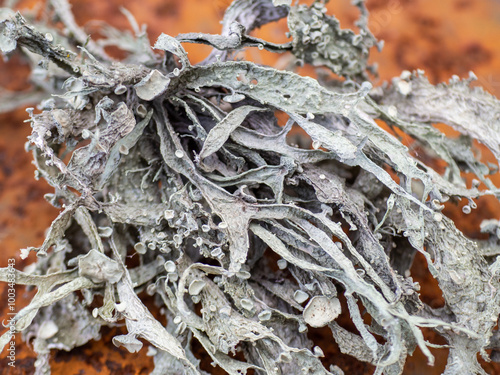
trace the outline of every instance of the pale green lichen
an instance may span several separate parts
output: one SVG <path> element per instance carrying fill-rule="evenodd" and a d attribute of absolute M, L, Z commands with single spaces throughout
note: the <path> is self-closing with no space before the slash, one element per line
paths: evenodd
<path fill-rule="evenodd" d="M 47 10 L 58 16 L 73 36 L 70 42 L 56 26 L 31 19 L 32 27 L 21 15 L 4 8 L 0 13 L 0 48 L 5 55 L 17 50 L 32 61 L 34 91 L 20 95 L 3 91 L 0 111 L 41 100 L 37 111 L 30 110 L 32 134 L 29 138 L 38 172 L 56 191 L 46 198 L 61 211 L 40 247 L 23 250 L 22 257 L 35 250 L 39 258 L 29 272 L 15 271 L 17 284 L 37 286 L 37 295 L 14 319 L 14 329 L 35 342 L 37 374 L 49 373 L 48 355 L 51 348 L 69 350 L 99 336 L 99 327 L 125 320 L 128 334 L 115 337 L 113 343 L 134 352 L 142 349 L 141 337 L 154 346 L 155 374 L 204 374 L 190 346 L 197 339 L 213 362 L 232 375 L 252 369 L 261 374 L 341 374 L 338 366 L 324 367 L 320 359 L 322 351 L 307 335 L 307 327 L 328 326 L 342 352 L 376 366 L 376 374 L 402 374 L 406 358 L 419 346 L 431 364 L 433 359 L 420 327 L 431 327 L 448 341 L 450 352 L 445 374 L 484 374 L 476 357 L 500 346 L 496 324 L 500 308 L 498 221 L 485 221 L 481 227 L 491 238 L 482 242 L 465 237 L 441 211 L 447 199 L 469 199 L 469 212 L 478 196 L 500 194 L 487 175 L 494 172 L 475 155 L 471 139 L 480 141 L 500 158 L 499 100 L 481 90 L 469 88 L 470 79 L 432 86 L 420 72 L 405 72 L 390 85 L 373 88 L 368 80 L 373 69 L 367 66 L 369 48 L 378 43 L 367 28 L 367 13 L 362 0 L 354 2 L 361 11 L 360 34 L 341 29 L 335 17 L 326 15 L 323 2 L 293 6 L 290 1 L 236 0 L 225 13 L 221 35 L 196 34 L 161 35 L 153 47 L 127 11 L 135 35 L 104 26 L 102 39 L 90 42 L 74 20 L 64 0 L 50 0 Z M 232 52 L 248 47 L 293 54 L 302 63 L 325 67 L 346 80 L 322 85 L 317 80 L 245 61 L 231 61 Z M 419 299 L 419 287 L 411 278 L 410 268 L 417 250 L 426 256 L 429 270 L 439 283 L 447 306 L 434 310 Z M 377 126 L 377 118 L 413 137 L 420 147 L 448 163 L 443 175 L 413 156 L 395 136 Z M 287 16 L 292 41 L 280 46 L 248 35 L 254 28 Z M 215 49 L 202 64 L 192 66 L 180 42 L 211 44 Z M 155 296 L 167 317 L 167 327 L 160 325 L 137 295 L 142 291 Z M 290 130 L 297 124 L 311 139 L 313 149 L 291 146 Z M 347 312 L 360 334 L 349 332 L 334 321 L 341 312 L 340 297 L 347 302 Z M 111 61 L 103 48 L 112 44 L 129 53 L 123 62 Z M 458 138 L 448 138 L 432 125 L 443 121 L 463 134 Z M 460 174 L 474 172 L 478 182 L 467 188 Z M 285 126 L 279 126 L 274 113 L 278 110 L 289 116 Z M 140 258 L 137 267 L 125 266 L 127 254 Z M 90 311 L 87 306 L 100 294 L 103 305 Z M 276 267 L 271 264 L 270 251 L 281 257 Z M 363 312 L 373 317 L 370 325 L 364 324 Z M 10 339 L 8 332 L 0 338 L 2 348 Z M 245 361 L 230 356 L 241 349 Z M 0 269 L 0 280 L 7 280 L 7 269 Z M 396 183 L 389 170 L 400 178 Z"/>

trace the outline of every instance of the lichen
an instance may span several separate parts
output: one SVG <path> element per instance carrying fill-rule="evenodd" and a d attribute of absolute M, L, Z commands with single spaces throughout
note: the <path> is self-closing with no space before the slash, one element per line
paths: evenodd
<path fill-rule="evenodd" d="M 39 258 L 29 272 L 15 271 L 17 284 L 36 286 L 36 296 L 13 320 L 15 331 L 35 340 L 37 374 L 49 374 L 49 349 L 70 350 L 98 337 L 100 328 L 124 320 L 129 334 L 114 337 L 113 343 L 135 353 L 143 347 L 140 337 L 155 347 L 155 374 L 203 374 L 190 342 L 197 340 L 215 364 L 234 375 L 253 369 L 260 374 L 341 374 L 337 366 L 326 369 L 321 361 L 322 350 L 307 336 L 308 327 L 328 327 L 342 352 L 375 366 L 377 374 L 402 374 L 406 358 L 419 347 L 432 365 L 434 358 L 420 328 L 432 328 L 447 341 L 450 349 L 445 374 L 484 374 L 476 354 L 488 359 L 487 349 L 500 348 L 496 324 L 500 310 L 498 221 L 488 219 L 480 228 L 491 237 L 486 242 L 467 238 L 441 211 L 448 198 L 469 200 L 465 214 L 475 207 L 474 199 L 487 194 L 499 198 L 499 190 L 487 176 L 493 171 L 474 152 L 472 139 L 485 144 L 500 161 L 499 101 L 466 80 L 452 79 L 449 84 L 432 85 L 421 72 L 405 72 L 390 83 L 376 88 L 368 81 L 375 70 L 367 65 L 370 47 L 380 45 L 369 31 L 364 1 L 355 2 L 361 13 L 358 33 L 342 29 L 319 0 L 308 6 L 268 0 L 236 0 L 225 13 L 221 36 L 195 33 L 159 37 L 153 48 L 128 12 L 135 35 L 104 26 L 102 40 L 90 41 L 74 20 L 65 0 L 50 0 L 47 11 L 56 14 L 74 37 L 68 39 L 57 25 L 29 19 L 8 9 L 0 9 L 0 48 L 4 54 L 24 53 L 32 63 L 34 90 L 21 96 L 2 91 L 1 111 L 39 100 L 37 110 L 29 109 L 32 132 L 29 147 L 39 174 L 55 189 L 46 199 L 61 210 L 41 246 L 21 250 L 23 258 L 35 251 Z M 232 60 L 235 51 L 250 47 L 294 55 L 298 62 L 330 69 L 337 76 L 326 82 L 250 62 Z M 423 254 L 444 295 L 445 308 L 433 309 L 419 299 L 419 286 L 411 277 L 410 268 L 416 251 Z M 446 161 L 447 169 L 442 175 L 421 159 L 417 159 L 397 137 L 377 125 L 376 118 L 412 137 L 425 151 Z M 291 42 L 278 45 L 248 35 L 255 28 L 287 16 Z M 215 49 L 202 64 L 192 66 L 180 42 L 209 44 Z M 142 291 L 154 296 L 168 320 L 166 327 L 156 320 L 138 296 Z M 290 130 L 297 125 L 310 139 L 313 147 L 291 145 Z M 110 58 L 103 48 L 111 44 L 128 53 L 121 63 Z M 340 313 L 349 316 L 358 333 L 349 332 L 335 321 Z M 463 135 L 450 139 L 433 125 L 447 123 Z M 462 179 L 463 172 L 473 172 L 478 182 L 469 188 Z M 278 125 L 277 110 L 289 118 L 285 126 Z M 97 296 L 102 296 L 102 306 L 89 310 Z M 126 265 L 129 254 L 140 260 L 133 266 Z M 2 349 L 10 339 L 9 331 L 0 338 Z M 7 280 L 7 268 L 1 268 L 0 280 Z M 242 351 L 244 359 L 235 359 L 234 352 Z"/>

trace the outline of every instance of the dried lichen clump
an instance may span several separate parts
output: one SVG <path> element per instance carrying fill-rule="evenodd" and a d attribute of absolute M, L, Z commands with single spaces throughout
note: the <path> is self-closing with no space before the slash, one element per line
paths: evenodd
<path fill-rule="evenodd" d="M 41 247 L 22 250 L 36 252 L 39 260 L 26 271 L 16 271 L 17 284 L 37 286 L 36 296 L 14 319 L 14 330 L 31 339 L 38 356 L 36 372 L 49 373 L 49 349 L 69 350 L 99 336 L 100 327 L 124 320 L 129 334 L 114 337 L 113 343 L 136 353 L 142 346 L 141 337 L 156 347 L 154 374 L 202 374 L 190 344 L 197 339 L 214 362 L 230 374 L 242 374 L 253 368 L 258 374 L 341 374 L 339 367 L 324 368 L 320 348 L 306 336 L 308 327 L 329 327 L 341 351 L 376 366 L 376 374 L 402 374 L 406 357 L 419 347 L 432 364 L 433 358 L 419 328 L 430 327 L 445 338 L 451 348 L 445 374 L 483 374 L 476 355 L 489 356 L 484 349 L 500 347 L 495 327 L 499 313 L 499 222 L 490 219 L 481 226 L 491 239 L 481 242 L 467 238 L 440 212 L 446 199 L 468 199 L 470 212 L 479 196 L 500 194 L 487 175 L 493 172 L 473 152 L 471 139 L 482 142 L 500 159 L 500 101 L 480 89 L 469 88 L 470 79 L 432 86 L 421 72 L 404 73 L 389 85 L 373 88 L 366 63 L 369 49 L 378 43 L 366 27 L 367 13 L 362 0 L 354 2 L 361 12 L 359 34 L 341 29 L 336 18 L 325 14 L 324 3 L 292 6 L 290 1 L 236 0 L 225 12 L 222 35 L 184 34 L 175 38 L 162 34 L 153 47 L 128 13 L 135 35 L 104 26 L 101 40 L 91 41 L 75 22 L 64 0 L 51 0 L 44 23 L 26 19 L 8 9 L 0 9 L 0 48 L 4 54 L 21 52 L 31 61 L 34 90 L 22 97 L 3 92 L 4 109 L 39 100 L 37 110 L 30 110 L 32 133 L 29 140 L 38 172 L 55 190 L 46 198 L 61 210 Z M 298 63 L 330 68 L 337 76 L 324 82 L 244 61 L 232 61 L 235 50 L 251 47 L 295 55 Z M 425 255 L 432 275 L 437 279 L 447 305 L 435 310 L 419 301 L 419 287 L 408 272 L 417 251 Z M 410 154 L 407 147 L 373 121 L 377 118 L 411 136 L 421 149 L 446 161 L 447 169 L 442 175 Z M 248 35 L 254 28 L 287 16 L 292 42 L 280 46 Z M 180 42 L 209 44 L 215 49 L 203 63 L 192 67 Z M 153 296 L 168 318 L 166 328 L 156 320 L 137 296 L 142 290 Z M 312 141 L 312 149 L 289 144 L 291 127 L 300 126 Z M 334 321 L 341 312 L 340 295 L 359 334 L 349 332 Z M 463 134 L 458 138 L 446 138 L 432 124 L 445 122 Z M 128 53 L 121 63 L 110 58 L 103 47 L 114 45 Z M 467 188 L 461 173 L 473 172 L 479 183 Z M 278 126 L 276 110 L 287 115 L 286 125 Z M 102 306 L 88 309 L 96 296 L 102 296 Z M 125 266 L 127 254 L 139 260 L 133 265 Z M 8 332 L 1 337 L 0 348 L 11 339 Z M 277 266 L 271 262 L 271 251 L 280 256 Z M 7 280 L 7 269 L 0 269 L 0 280 Z M 362 313 L 371 315 L 370 326 L 363 321 Z M 245 360 L 230 355 L 240 349 Z M 62 21 L 65 31 L 55 27 Z"/>

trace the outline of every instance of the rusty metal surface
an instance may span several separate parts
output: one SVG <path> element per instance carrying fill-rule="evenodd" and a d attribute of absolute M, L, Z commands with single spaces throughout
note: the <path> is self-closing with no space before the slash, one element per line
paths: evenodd
<path fill-rule="evenodd" d="M 400 74 L 401 70 L 424 69 L 433 83 L 447 80 L 453 73 L 463 77 L 472 69 L 478 77 L 478 83 L 491 93 L 500 97 L 500 2 L 495 0 L 367 0 L 368 7 L 371 12 L 371 27 L 376 36 L 387 41 L 381 53 L 374 52 L 371 60 L 379 62 L 380 82 Z M 51 190 L 44 181 L 35 181 L 33 177 L 34 167 L 30 164 L 31 155 L 24 153 L 24 144 L 30 131 L 29 125 L 22 122 L 27 116 L 23 109 L 0 116 L 0 238 L 1 242 L 0 265 L 5 267 L 8 258 L 16 258 L 16 267 L 21 269 L 35 260 L 33 253 L 26 261 L 19 258 L 18 249 L 42 243 L 44 231 L 59 212 L 43 199 L 43 195 Z M 101 19 L 119 28 L 128 28 L 127 19 L 118 11 L 121 5 L 132 12 L 140 24 L 148 23 L 148 33 L 153 42 L 161 32 L 172 34 L 194 31 L 216 33 L 220 30 L 219 21 L 229 1 L 180 0 L 72 0 L 73 8 L 77 21 L 91 33 L 96 29 L 89 20 Z M 124 331 L 124 327 L 103 329 L 101 342 L 94 341 L 70 352 L 53 352 L 51 360 L 54 375 L 99 374 L 148 374 L 153 368 L 153 358 L 146 356 L 146 348 L 134 355 L 112 345 L 111 337 Z M 373 367 L 358 362 L 340 353 L 328 330 L 310 330 L 310 335 L 325 351 L 324 364 L 338 364 L 348 374 L 372 374 Z M 485 199 L 479 201 L 480 208 L 464 220 L 459 207 L 448 205 L 444 213 L 457 220 L 457 226 L 470 236 L 477 237 L 481 218 L 497 218 L 500 207 L 496 201 Z M 13 90 L 25 90 L 30 86 L 26 79 L 28 69 L 17 55 L 9 61 L 0 63 L 0 86 Z M 411 273 L 422 286 L 422 299 L 433 307 L 442 303 L 440 290 L 427 270 L 423 257 L 417 257 Z M 0 374 L 33 374 L 35 356 L 30 347 L 18 338 L 16 342 L 16 369 L 8 369 L 5 353 L 0 354 Z M 425 358 L 418 349 L 408 360 L 404 375 L 440 374 L 446 365 L 447 349 L 433 349 L 437 364 L 432 368 L 427 366 Z M 352 12 L 348 0 L 330 1 L 329 7 L 340 18 L 342 26 L 350 27 L 358 15 Z M 277 42 L 283 42 L 286 25 L 281 22 L 257 31 L 258 36 Z M 210 48 L 187 45 L 192 63 L 202 60 Z M 26 305 L 33 293 L 17 287 L 16 306 L 18 310 Z M 265 64 L 282 64 L 275 57 L 265 54 L 247 56 Z M 225 373 L 210 366 L 210 358 L 203 357 L 202 369 L 214 374 Z M 488 363 L 483 366 L 489 374 L 500 374 L 500 365 Z M 425 331 L 426 338 L 433 343 L 443 343 L 430 331 Z M 2 283 L 0 290 L 1 302 L 7 300 L 6 289 Z M 349 320 L 341 317 L 340 324 L 351 330 Z M 6 306 L 0 302 L 0 316 L 6 316 Z M 20 6 L 35 6 L 37 1 L 25 1 Z M 155 312 L 154 304 L 149 300 L 148 306 Z"/>

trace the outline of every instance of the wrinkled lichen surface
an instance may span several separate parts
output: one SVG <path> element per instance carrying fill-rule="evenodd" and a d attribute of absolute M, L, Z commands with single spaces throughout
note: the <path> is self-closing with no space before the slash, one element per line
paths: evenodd
<path fill-rule="evenodd" d="M 14 317 L 14 327 L 38 352 L 37 374 L 48 374 L 50 349 L 70 350 L 98 337 L 101 326 L 125 322 L 129 334 L 114 337 L 113 343 L 136 353 L 147 340 L 154 348 L 155 374 L 202 374 L 190 343 L 196 339 L 215 363 L 231 375 L 253 370 L 260 374 L 341 374 L 339 367 L 323 368 L 321 349 L 307 337 L 308 327 L 328 327 L 342 352 L 374 365 L 378 374 L 401 374 L 406 359 L 418 346 L 432 364 L 434 360 L 420 328 L 431 327 L 449 343 L 449 357 L 445 374 L 484 374 L 476 357 L 500 346 L 496 325 L 499 313 L 500 223 L 492 219 L 480 224 L 490 240 L 467 239 L 441 211 L 446 200 L 469 200 L 463 215 L 475 208 L 474 199 L 487 195 L 498 197 L 500 192 L 488 177 L 496 166 L 483 164 L 472 143 L 479 140 L 500 160 L 500 103 L 494 96 L 468 85 L 475 77 L 433 86 L 422 72 L 407 72 L 378 88 L 369 82 L 376 69 L 367 65 L 369 48 L 382 46 L 368 30 L 364 1 L 353 1 L 360 11 L 359 33 L 342 29 L 319 0 L 309 7 L 278 0 L 236 0 L 226 11 L 221 35 L 199 34 L 161 35 L 153 46 L 128 12 L 133 33 L 102 26 L 102 39 L 94 41 L 76 24 L 65 0 L 50 0 L 43 21 L 0 8 L 0 48 L 5 57 L 17 51 L 31 59 L 34 90 L 21 96 L 2 91 L 2 111 L 35 101 L 41 104 L 29 111 L 32 130 L 29 146 L 39 173 L 55 190 L 45 198 L 61 210 L 40 247 L 21 250 L 24 257 L 36 251 L 39 261 L 23 271 L 15 271 L 17 283 L 37 287 L 35 298 Z M 233 59 L 238 50 L 252 47 L 293 55 L 297 65 L 310 64 L 323 70 L 321 81 L 249 62 Z M 445 307 L 436 310 L 423 303 L 409 270 L 416 252 L 422 252 L 443 293 Z M 443 175 L 415 157 L 396 135 L 377 126 L 375 118 L 412 137 L 422 151 L 447 163 Z M 291 42 L 278 45 L 249 35 L 253 29 L 286 17 Z M 192 66 L 181 43 L 208 44 L 215 49 L 201 64 Z M 137 296 L 143 291 L 154 297 L 169 322 L 163 326 Z M 342 309 L 341 296 L 358 333 L 352 333 L 335 322 Z M 117 46 L 128 55 L 118 62 L 106 54 L 105 46 Z M 434 125 L 443 122 L 461 133 L 460 137 L 446 137 Z M 306 134 L 298 146 L 289 133 L 297 126 Z M 465 171 L 476 175 L 471 187 L 462 179 Z M 0 339 L 2 349 L 10 339 L 8 331 Z M 9 269 L 0 269 L 0 280 L 7 280 Z M 100 297 L 100 307 L 87 307 Z M 277 115 L 288 119 L 279 126 Z"/>

